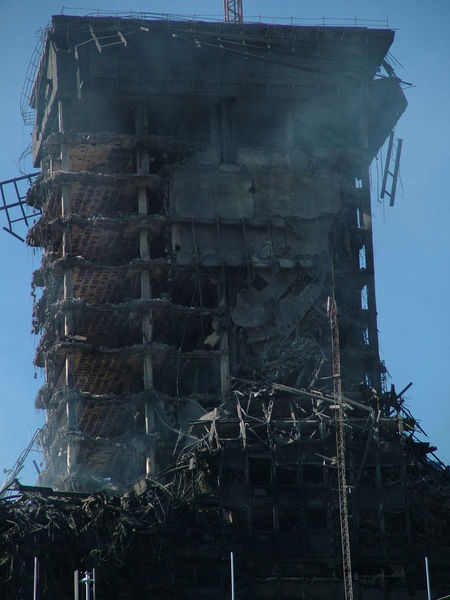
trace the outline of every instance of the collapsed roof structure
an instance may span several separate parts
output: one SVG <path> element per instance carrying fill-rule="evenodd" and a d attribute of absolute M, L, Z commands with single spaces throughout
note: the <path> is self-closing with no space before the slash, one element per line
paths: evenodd
<path fill-rule="evenodd" d="M 45 251 L 32 285 L 41 289 L 34 311 L 34 328 L 41 336 L 35 363 L 46 370 L 46 383 L 37 396 L 36 406 L 47 411 L 47 425 L 41 437 L 47 466 L 40 476 L 41 491 L 19 488 L 19 499 L 2 507 L 5 556 L 1 577 L 10 590 L 24 589 L 32 553 L 42 556 L 46 591 L 55 598 L 64 598 L 73 569 L 97 567 L 102 585 L 115 598 L 226 598 L 227 552 L 236 552 L 239 599 L 343 598 L 336 414 L 344 415 L 346 495 L 355 598 L 423 598 L 424 580 L 418 567 L 426 552 L 437 566 L 435 590 L 449 583 L 442 568 L 450 553 L 445 511 L 449 508 L 448 473 L 426 457 L 433 449 L 413 438 L 417 424 L 394 387 L 386 391 L 378 347 L 368 166 L 407 105 L 399 80 L 385 59 L 395 33 L 387 29 L 309 27 L 160 20 L 55 16 L 49 28 L 31 98 L 36 115 L 33 137 L 34 163 L 42 169 L 28 193 L 28 203 L 43 214 L 30 230 L 26 242 Z M 334 298 L 339 314 L 339 361 L 330 345 L 329 298 Z M 343 394 L 336 398 L 335 379 L 339 378 Z M 31 554 L 17 554 L 25 540 Z"/>

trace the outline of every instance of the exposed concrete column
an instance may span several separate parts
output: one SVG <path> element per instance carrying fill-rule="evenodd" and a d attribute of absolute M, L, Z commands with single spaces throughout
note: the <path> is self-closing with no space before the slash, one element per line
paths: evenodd
<path fill-rule="evenodd" d="M 369 96 L 369 81 L 368 74 L 370 71 L 368 52 L 369 41 L 366 36 L 366 42 L 363 47 L 364 57 L 364 68 L 361 75 L 361 103 L 357 112 L 358 116 L 359 124 L 360 146 L 363 153 L 368 152 L 369 146 L 369 133 L 368 118 Z"/>
<path fill-rule="evenodd" d="M 147 112 L 145 104 L 140 103 L 135 106 L 135 127 L 137 135 L 146 135 L 148 128 Z M 156 431 L 156 413 L 154 401 L 146 399 L 145 404 L 145 421 L 146 433 L 152 436 Z M 144 312 L 142 319 L 142 340 L 144 344 L 151 344 L 153 337 L 153 315 L 150 308 Z M 144 390 L 153 390 L 153 364 L 152 355 L 149 351 L 144 357 L 143 364 L 143 372 Z M 137 173 L 141 175 L 149 175 L 150 159 L 148 150 L 139 147 L 137 151 Z M 148 229 L 144 228 L 139 231 L 140 259 L 150 260 L 150 243 Z M 152 293 L 150 275 L 149 270 L 143 270 L 141 274 L 141 299 L 151 299 Z M 148 214 L 147 188 L 139 185 L 138 192 L 138 212 L 142 215 Z M 146 461 L 146 475 L 152 475 L 156 472 L 155 457 L 155 449 L 152 445 L 147 454 Z"/>
<path fill-rule="evenodd" d="M 65 385 L 68 391 L 66 403 L 66 416 L 67 432 L 77 431 L 77 420 L 76 407 L 71 392 L 74 387 L 74 361 L 73 356 L 66 354 L 65 361 Z M 73 472 L 77 466 L 79 450 L 79 442 L 68 439 L 66 453 L 66 466 L 69 473 Z M 73 272 L 69 269 L 65 269 L 63 277 L 63 299 L 68 300 L 73 298 Z M 61 191 L 61 216 L 64 217 L 70 214 L 70 186 L 63 185 Z M 66 257 L 71 254 L 71 230 L 70 225 L 65 224 L 63 229 L 62 244 L 62 256 Z M 63 171 L 70 172 L 70 157 L 68 145 L 61 142 L 60 149 L 60 153 L 61 167 Z M 73 334 L 73 321 L 71 311 L 66 308 L 64 316 L 64 335 L 67 336 Z M 63 100 L 58 100 L 58 130 L 60 134 L 64 134 L 64 109 Z"/>
<path fill-rule="evenodd" d="M 74 359 L 70 354 L 66 354 L 65 361 L 65 385 L 68 391 L 66 406 L 67 431 L 76 431 L 77 427 L 77 420 L 76 407 L 71 392 L 74 387 Z M 78 442 L 68 440 L 67 446 L 67 456 L 66 461 L 67 469 L 69 473 L 74 471 L 77 465 L 77 461 L 79 450 L 79 446 Z M 65 301 L 73 298 L 73 272 L 69 269 L 65 269 L 63 277 L 63 297 Z M 61 191 L 61 214 L 63 217 L 70 214 L 70 186 L 63 185 Z M 64 225 L 62 240 L 62 256 L 66 257 L 71 254 L 71 230 L 69 225 Z M 71 311 L 66 308 L 64 316 L 64 335 L 68 336 L 73 334 L 73 320 Z M 64 151 L 62 148 L 62 158 L 64 163 Z"/>
<path fill-rule="evenodd" d="M 73 275 L 71 269 L 64 269 L 64 279 L 63 283 L 64 289 L 64 300 L 71 299 L 73 296 Z M 61 213 L 62 217 L 67 216 L 70 212 L 70 186 L 63 184 L 61 192 Z M 71 254 L 71 232 L 70 225 L 66 224 L 64 226 L 62 237 L 62 256 L 64 258 Z M 65 317 L 65 323 L 64 327 L 66 336 L 72 333 L 71 313 L 66 312 Z"/>
<path fill-rule="evenodd" d="M 220 362 L 221 384 L 221 391 L 222 401 L 225 402 L 229 400 L 231 388 L 230 381 L 230 371 L 229 348 L 228 330 L 221 330 L 220 335 L 220 347 L 221 353 Z M 219 307 L 224 309 L 227 305 L 226 300 L 226 288 L 225 277 L 223 277 L 220 285 L 219 286 Z"/>
<path fill-rule="evenodd" d="M 61 167 L 63 171 L 70 172 L 70 154 L 68 145 L 65 143 L 60 143 L 60 153 Z M 64 113 L 64 105 L 62 100 L 58 100 L 58 132 L 61 134 L 65 133 Z"/>
<path fill-rule="evenodd" d="M 61 213 L 62 217 L 67 216 L 70 212 L 70 186 L 63 184 L 61 192 Z M 62 238 L 62 253 L 63 259 L 71 254 L 71 232 L 70 225 L 66 224 L 64 226 Z M 71 299 L 73 296 L 73 272 L 69 269 L 65 269 L 63 285 L 64 289 L 64 300 Z M 66 336 L 72 333 L 72 321 L 71 314 L 66 311 L 65 316 L 65 323 L 64 327 Z"/>
<path fill-rule="evenodd" d="M 381 392 L 381 377 L 379 359 L 379 351 L 377 321 L 377 314 L 375 290 L 374 265 L 373 249 L 372 228 L 369 175 L 368 168 L 362 179 L 361 202 L 360 206 L 361 228 L 364 232 L 364 239 L 366 263 L 367 302 L 368 306 L 368 323 L 369 345 L 371 353 L 371 364 L 369 372 L 372 387 Z"/>
<path fill-rule="evenodd" d="M 64 133 L 64 123 L 63 106 L 63 102 L 60 98 L 58 101 L 58 132 L 60 133 Z"/>
<path fill-rule="evenodd" d="M 372 234 L 372 220 L 370 196 L 370 183 L 368 167 L 361 164 L 361 175 L 362 183 L 360 209 L 360 226 L 364 233 L 365 264 L 365 282 L 367 286 L 368 335 L 369 347 L 369 357 L 370 365 L 367 370 L 371 386 L 381 392 L 381 379 L 380 370 L 375 292 L 374 269 Z M 364 75 L 361 82 L 361 104 L 358 112 L 359 142 L 362 157 L 368 152 L 369 144 L 368 108 L 368 83 L 366 75 L 368 71 L 367 58 L 367 45 L 366 43 L 364 60 L 365 64 Z"/>

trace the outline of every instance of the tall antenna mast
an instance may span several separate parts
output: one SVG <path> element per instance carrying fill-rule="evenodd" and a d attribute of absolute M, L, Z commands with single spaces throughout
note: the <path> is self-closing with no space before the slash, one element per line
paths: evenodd
<path fill-rule="evenodd" d="M 225 22 L 243 22 L 243 13 L 242 0 L 224 0 L 224 6 Z"/>
<path fill-rule="evenodd" d="M 340 519 L 342 553 L 345 600 L 353 600 L 352 571 L 351 564 L 350 541 L 347 496 L 346 467 L 345 456 L 345 410 L 342 395 L 342 388 L 339 340 L 339 333 L 336 302 L 335 303 L 334 294 L 332 298 L 328 297 L 328 314 L 330 322 L 331 336 L 332 366 L 334 401 L 336 405 L 335 421 L 336 425 L 337 464 Z"/>

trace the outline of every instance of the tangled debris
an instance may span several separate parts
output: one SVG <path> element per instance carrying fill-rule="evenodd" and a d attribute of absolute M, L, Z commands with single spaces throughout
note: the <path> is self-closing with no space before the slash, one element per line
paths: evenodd
<path fill-rule="evenodd" d="M 297 598 L 299 593 L 338 593 L 340 583 L 339 532 L 337 525 L 336 471 L 333 460 L 334 426 L 326 396 L 276 384 L 259 387 L 240 381 L 234 391 L 236 404 L 212 412 L 191 425 L 191 438 L 198 440 L 185 446 L 173 467 L 158 475 L 158 480 L 142 479 L 126 494 L 62 492 L 16 485 L 15 496 L 0 503 L 0 583 L 8 598 L 30 593 L 34 555 L 39 557 L 42 598 L 70 599 L 73 571 L 96 568 L 98 587 L 104 596 L 119 600 L 227 598 L 229 551 L 235 551 L 237 585 L 242 598 L 253 598 L 255 590 L 272 598 Z M 380 417 L 376 433 L 370 420 L 362 427 L 364 407 L 389 400 L 368 392 L 366 405 L 347 399 L 355 411 L 350 422 L 354 432 L 349 436 L 353 559 L 356 589 L 362 594 L 390 594 L 397 599 L 421 599 L 424 586 L 421 565 L 426 554 L 434 568 L 434 590 L 445 590 L 449 577 L 444 565 L 448 559 L 450 484 L 449 471 L 426 456 L 434 449 L 403 432 L 408 419 L 399 425 L 398 418 Z M 319 439 L 310 434 L 321 431 Z"/>

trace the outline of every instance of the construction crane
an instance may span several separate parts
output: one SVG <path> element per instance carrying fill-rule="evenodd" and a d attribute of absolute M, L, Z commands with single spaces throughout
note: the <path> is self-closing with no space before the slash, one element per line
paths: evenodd
<path fill-rule="evenodd" d="M 224 6 L 225 22 L 243 22 L 243 13 L 242 0 L 224 0 Z"/>
<path fill-rule="evenodd" d="M 338 326 L 336 302 L 334 297 L 328 298 L 327 307 L 327 311 L 330 323 L 331 335 L 332 368 L 333 382 L 333 391 L 336 407 L 335 418 L 338 485 L 340 520 L 342 554 L 345 600 L 353 600 L 353 593 L 351 559 L 349 525 L 347 499 L 346 464 L 345 459 L 345 408 L 342 396 L 342 383 L 340 369 L 339 330 Z"/>

